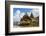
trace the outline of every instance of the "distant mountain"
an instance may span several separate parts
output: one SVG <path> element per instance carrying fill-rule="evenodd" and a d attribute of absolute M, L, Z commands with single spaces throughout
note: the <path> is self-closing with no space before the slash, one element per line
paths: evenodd
<path fill-rule="evenodd" d="M 22 17 L 24 18 L 21 18 L 19 26 L 38 26 L 39 24 L 39 16 L 34 18 L 33 14 L 31 12 L 30 18 L 27 14 L 27 13 Z"/>
<path fill-rule="evenodd" d="M 21 22 L 23 20 L 27 21 L 25 20 L 31 20 L 31 19 L 27 14 L 25 15 L 24 15 L 22 19 L 21 18 Z"/>
<path fill-rule="evenodd" d="M 33 14 L 31 12 L 30 18 L 34 18 Z"/>

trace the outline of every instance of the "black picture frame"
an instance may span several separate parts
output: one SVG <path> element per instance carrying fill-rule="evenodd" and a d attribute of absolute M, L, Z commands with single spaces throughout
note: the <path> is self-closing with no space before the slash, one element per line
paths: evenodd
<path fill-rule="evenodd" d="M 45 33 L 45 3 L 37 2 L 24 2 L 20 1 L 22 2 L 18 1 L 5 1 L 5 35 L 18 35 L 22 34 L 20 35 L 25 34 L 36 34 L 41 33 Z M 38 5 L 42 5 L 42 10 L 43 16 L 42 14 L 43 18 L 43 21 L 42 19 L 43 28 L 42 26 L 43 30 L 42 31 L 38 31 L 32 32 L 21 32 L 15 33 L 17 32 L 13 33 L 9 33 L 9 16 L 10 18 L 9 14 L 10 16 L 9 10 L 10 12 L 9 5 L 11 4 L 15 4 L 16 3 L 21 3 L 24 4 L 22 3 L 27 4 L 31 5 L 29 4 Z"/>

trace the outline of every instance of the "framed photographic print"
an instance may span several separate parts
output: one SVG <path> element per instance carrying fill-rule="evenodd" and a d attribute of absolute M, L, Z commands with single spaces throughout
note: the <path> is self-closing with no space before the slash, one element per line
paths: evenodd
<path fill-rule="evenodd" d="M 40 33 L 44 33 L 45 31 L 45 3 L 35 2 L 26 2 L 14 1 L 6 1 L 5 4 L 5 31 L 6 35 L 12 35 L 25 34 L 31 34 Z"/>

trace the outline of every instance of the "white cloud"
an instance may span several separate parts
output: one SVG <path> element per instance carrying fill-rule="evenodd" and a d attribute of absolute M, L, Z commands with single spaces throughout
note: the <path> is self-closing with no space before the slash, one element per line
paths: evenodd
<path fill-rule="evenodd" d="M 27 12 L 28 16 L 32 15 L 31 14 L 31 12 Z"/>
<path fill-rule="evenodd" d="M 13 21 L 16 22 L 16 21 L 20 22 L 21 18 L 25 15 L 24 11 L 22 14 L 18 9 L 15 14 L 15 16 L 13 16 Z"/>
<path fill-rule="evenodd" d="M 22 13 L 20 13 L 20 17 L 22 18 L 25 14 L 24 12 Z"/>
<path fill-rule="evenodd" d="M 32 12 L 34 16 L 35 17 L 39 16 L 39 10 L 34 9 Z"/>
<path fill-rule="evenodd" d="M 20 11 L 18 9 L 15 14 L 15 16 L 13 16 L 13 19 L 16 23 L 17 20 L 19 23 L 20 19 Z"/>
<path fill-rule="evenodd" d="M 20 10 L 17 10 L 15 14 L 15 16 L 20 14 Z"/>

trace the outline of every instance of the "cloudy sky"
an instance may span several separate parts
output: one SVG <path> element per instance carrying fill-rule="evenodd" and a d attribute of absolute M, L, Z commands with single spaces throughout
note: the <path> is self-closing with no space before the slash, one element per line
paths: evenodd
<path fill-rule="evenodd" d="M 32 12 L 34 16 L 35 17 L 39 16 L 39 10 L 38 9 L 34 9 L 30 8 L 32 9 L 28 8 L 14 8 L 13 11 L 13 20 L 16 21 L 20 21 L 20 19 L 25 15 L 26 11 L 29 17 L 31 13 Z"/>
<path fill-rule="evenodd" d="M 20 13 L 22 13 L 31 12 L 32 10 L 33 9 L 25 8 L 14 8 L 13 11 L 13 15 L 15 15 L 15 14 L 19 9 Z M 18 13 L 19 13 L 19 12 L 18 11 Z"/>

